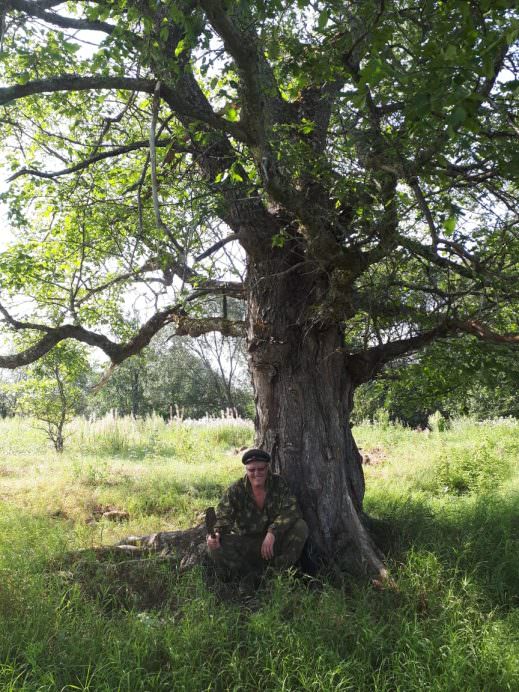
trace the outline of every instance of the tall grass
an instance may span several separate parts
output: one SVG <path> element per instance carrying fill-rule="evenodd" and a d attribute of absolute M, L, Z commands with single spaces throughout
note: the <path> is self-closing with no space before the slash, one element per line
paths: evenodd
<path fill-rule="evenodd" d="M 62 556 L 70 549 L 111 542 L 123 535 L 191 524 L 202 507 L 215 502 L 224 487 L 242 472 L 234 448 L 250 441 L 250 427 L 237 437 L 213 432 L 208 425 L 153 422 L 118 421 L 125 446 L 104 442 L 99 436 L 113 434 L 115 423 L 80 424 L 63 458 L 49 451 L 44 440 L 17 421 L 0 423 L 0 688 L 21 691 L 89 690 L 93 692 L 120 690 L 255 690 L 455 691 L 519 690 L 519 426 L 508 421 L 478 425 L 471 421 L 457 421 L 447 431 L 426 434 L 387 424 L 355 427 L 357 443 L 372 462 L 365 467 L 367 484 L 366 509 L 374 517 L 373 530 L 385 552 L 395 586 L 376 591 L 367 583 L 321 577 L 316 589 L 290 574 L 274 577 L 259 593 L 253 609 L 235 599 L 221 602 L 206 586 L 198 569 L 180 576 L 159 556 L 139 564 L 86 561 L 74 578 Z M 129 526 L 113 526 L 102 519 L 86 524 L 94 504 L 118 506 L 130 510 Z M 446 458 L 453 465 L 467 484 L 448 483 L 441 470 Z M 476 454 L 485 468 L 483 483 L 470 462 Z"/>
<path fill-rule="evenodd" d="M 175 419 L 168 421 L 155 415 L 142 419 L 135 419 L 131 417 L 116 417 L 109 415 L 93 421 L 77 418 L 70 430 L 72 444 L 74 448 L 97 455 L 120 456 L 132 458 L 142 458 L 146 456 L 165 456 L 176 457 L 184 461 L 197 462 L 201 459 L 214 454 L 215 448 L 248 446 L 252 444 L 253 434 L 253 426 L 251 421 L 227 417 L 215 418 L 206 418 L 201 421 Z"/>

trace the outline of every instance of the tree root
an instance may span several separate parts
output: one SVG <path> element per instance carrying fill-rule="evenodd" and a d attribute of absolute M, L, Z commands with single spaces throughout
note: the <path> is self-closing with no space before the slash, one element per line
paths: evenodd
<path fill-rule="evenodd" d="M 123 539 L 109 549 L 113 551 L 125 551 L 131 554 L 141 554 L 148 555 L 152 552 L 158 553 L 162 556 L 168 556 L 177 561 L 179 571 L 183 571 L 200 563 L 205 553 L 206 526 L 201 524 L 184 530 L 158 532 L 142 536 L 130 536 Z"/>

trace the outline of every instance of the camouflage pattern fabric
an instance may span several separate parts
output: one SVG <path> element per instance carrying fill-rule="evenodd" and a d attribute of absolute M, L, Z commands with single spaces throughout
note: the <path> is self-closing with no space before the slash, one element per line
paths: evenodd
<path fill-rule="evenodd" d="M 266 495 L 263 509 L 259 509 L 254 499 L 250 482 L 246 476 L 240 479 L 228 488 L 218 506 L 215 529 L 221 534 L 221 548 L 207 552 L 218 570 L 236 575 L 243 575 L 253 572 L 260 574 L 268 566 L 278 569 L 284 569 L 294 564 L 299 558 L 308 535 L 308 527 L 302 518 L 295 499 L 284 480 L 280 476 L 269 473 L 265 483 Z M 261 545 L 268 530 L 275 535 L 274 556 L 271 560 L 266 560 L 261 557 Z"/>
<path fill-rule="evenodd" d="M 267 531 L 271 531 L 276 538 L 289 529 L 297 520 L 302 518 L 295 498 L 290 491 L 287 484 L 281 476 L 269 473 L 266 479 L 266 498 L 262 511 L 258 508 L 254 499 L 251 486 L 247 476 L 243 477 L 230 486 L 225 493 L 216 510 L 217 518 L 215 529 L 223 536 L 230 533 L 244 535 L 264 537 Z"/>
<path fill-rule="evenodd" d="M 283 570 L 296 563 L 299 558 L 308 535 L 308 528 L 303 519 L 297 519 L 295 523 L 285 532 L 276 537 L 274 545 L 274 557 L 270 560 L 266 560 L 261 557 L 261 547 L 264 536 L 257 536 L 229 534 L 222 537 L 221 547 L 213 551 L 208 551 L 209 555 L 213 561 L 221 576 L 244 576 L 251 573 L 260 574 L 269 566 L 277 570 Z"/>

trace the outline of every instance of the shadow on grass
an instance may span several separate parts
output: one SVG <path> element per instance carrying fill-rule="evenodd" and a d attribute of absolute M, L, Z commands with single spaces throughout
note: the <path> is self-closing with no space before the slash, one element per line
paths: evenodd
<path fill-rule="evenodd" d="M 62 565 L 65 569 L 55 571 L 55 564 L 52 571 L 66 582 L 78 584 L 84 597 L 95 600 L 107 613 L 122 610 L 128 611 L 133 609 L 138 611 L 159 609 L 174 610 L 178 607 L 177 589 L 179 576 L 174 559 L 158 555 L 153 555 L 146 557 L 131 557 L 120 554 L 105 555 L 101 558 L 87 551 L 84 555 L 71 562 L 64 561 Z"/>
<path fill-rule="evenodd" d="M 369 503 L 370 529 L 376 542 L 387 558 L 389 564 L 397 566 L 409 563 L 409 556 L 414 553 L 429 554 L 437 560 L 447 576 L 467 578 L 474 582 L 493 607 L 513 607 L 519 605 L 519 495 L 486 494 L 475 497 L 454 497 L 437 504 L 430 503 L 427 499 L 379 497 L 371 498 Z"/>

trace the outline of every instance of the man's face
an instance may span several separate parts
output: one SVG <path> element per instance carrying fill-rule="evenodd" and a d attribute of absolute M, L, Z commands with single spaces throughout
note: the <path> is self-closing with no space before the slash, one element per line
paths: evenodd
<path fill-rule="evenodd" d="M 269 464 L 265 462 L 256 461 L 252 461 L 246 465 L 246 470 L 247 476 L 249 480 L 254 487 L 264 487 Z"/>

